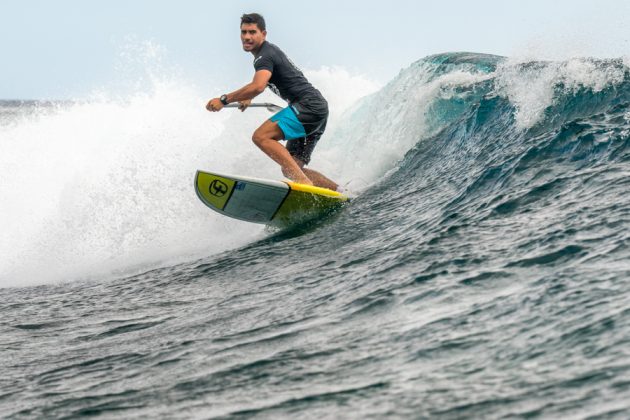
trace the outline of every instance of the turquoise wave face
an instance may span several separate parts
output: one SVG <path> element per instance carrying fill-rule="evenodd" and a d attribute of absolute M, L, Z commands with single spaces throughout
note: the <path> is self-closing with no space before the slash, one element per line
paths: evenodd
<path fill-rule="evenodd" d="M 378 179 L 393 166 L 405 170 L 400 163 L 405 153 L 434 144 L 442 148 L 456 141 L 464 152 L 469 147 L 489 149 L 496 143 L 502 148 L 515 146 L 526 148 L 543 138 L 559 135 L 572 124 L 592 125 L 594 136 L 616 138 L 626 132 L 628 121 L 627 105 L 630 97 L 630 68 L 621 60 L 574 59 L 564 62 L 521 62 L 497 56 L 468 53 L 451 53 L 427 57 L 413 64 L 380 91 L 364 99 L 345 119 L 333 137 L 340 139 L 350 152 L 342 167 L 360 172 L 371 181 Z M 459 158 L 454 155 L 445 157 L 447 162 Z"/>
<path fill-rule="evenodd" d="M 540 260 L 568 267 L 582 260 L 606 262 L 610 257 L 616 262 L 626 251 L 613 258 L 601 250 L 620 247 L 628 237 L 625 231 L 617 228 L 627 216 L 630 201 L 627 197 L 630 120 L 630 75 L 623 61 L 582 59 L 561 63 L 541 62 L 511 63 L 505 58 L 467 53 L 435 55 L 418 61 L 363 106 L 375 112 L 374 103 L 397 92 L 398 111 L 414 101 L 425 86 L 438 81 L 439 87 L 423 98 L 428 100 L 421 118 L 402 121 L 403 125 L 416 127 L 413 146 L 398 163 L 396 172 L 369 191 L 366 204 L 401 209 L 398 216 L 393 209 L 390 220 L 383 220 L 375 214 L 376 224 L 413 226 L 408 235 L 417 234 L 420 248 L 447 255 L 465 245 L 471 251 L 480 243 L 495 251 L 475 260 L 478 271 L 487 263 L 502 272 L 507 266 L 511 276 L 521 276 L 517 268 Z M 592 241 L 599 228 L 611 233 L 597 245 Z M 378 118 L 365 118 L 363 132 L 381 129 L 369 125 Z"/>

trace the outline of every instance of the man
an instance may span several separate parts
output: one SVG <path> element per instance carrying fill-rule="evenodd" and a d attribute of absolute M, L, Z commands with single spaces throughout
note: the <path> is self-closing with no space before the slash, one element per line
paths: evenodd
<path fill-rule="evenodd" d="M 281 166 L 283 175 L 298 183 L 317 186 L 337 191 L 338 185 L 317 171 L 305 168 L 309 162 L 314 148 L 325 129 L 328 116 L 328 105 L 320 92 L 311 85 L 302 73 L 277 46 L 266 41 L 266 25 L 263 17 L 255 12 L 241 16 L 241 41 L 244 50 L 253 54 L 255 73 L 252 82 L 235 91 L 210 100 L 206 106 L 207 110 L 214 112 L 220 111 L 226 104 L 239 102 L 239 107 L 243 112 L 250 104 L 252 99 L 264 91 L 268 85 L 272 91 L 288 102 L 289 106 L 276 114 L 262 124 L 254 133 L 252 137 L 253 142 L 265 153 Z M 278 141 L 287 139 L 286 148 Z"/>

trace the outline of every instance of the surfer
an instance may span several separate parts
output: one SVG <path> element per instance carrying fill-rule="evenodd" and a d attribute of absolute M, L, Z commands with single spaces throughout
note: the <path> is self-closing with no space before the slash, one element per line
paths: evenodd
<path fill-rule="evenodd" d="M 280 48 L 266 40 L 266 24 L 262 15 L 254 13 L 241 16 L 241 40 L 244 51 L 253 53 L 255 73 L 252 82 L 235 91 L 210 100 L 206 106 L 207 111 L 217 112 L 230 103 L 238 102 L 242 112 L 250 105 L 252 99 L 264 91 L 267 86 L 275 93 L 288 102 L 288 106 L 268 119 L 253 133 L 252 140 L 259 148 L 281 166 L 282 172 L 287 178 L 299 183 L 337 190 L 339 186 L 319 172 L 304 167 L 309 163 L 313 150 L 325 129 L 328 116 L 328 104 L 320 92 L 312 86 L 303 74 L 293 63 Z M 287 140 L 286 148 L 278 141 Z"/>

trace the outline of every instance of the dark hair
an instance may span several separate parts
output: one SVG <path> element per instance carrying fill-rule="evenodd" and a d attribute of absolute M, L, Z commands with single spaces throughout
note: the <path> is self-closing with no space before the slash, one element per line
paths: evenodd
<path fill-rule="evenodd" d="M 266 30 L 266 26 L 265 21 L 263 16 L 257 13 L 251 13 L 247 14 L 243 14 L 241 17 L 241 25 L 244 24 L 256 24 L 261 32 Z"/>

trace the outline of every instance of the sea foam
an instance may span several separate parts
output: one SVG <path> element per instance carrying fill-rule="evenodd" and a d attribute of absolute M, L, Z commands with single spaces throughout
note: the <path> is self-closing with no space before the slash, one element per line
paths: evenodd
<path fill-rule="evenodd" d="M 219 113 L 209 113 L 204 109 L 208 98 L 199 92 L 213 91 L 213 86 L 197 87 L 177 77 L 159 75 L 153 70 L 140 82 L 127 84 L 135 89 L 125 95 L 115 89 L 99 88 L 89 97 L 59 104 L 43 111 L 25 108 L 21 116 L 0 128 L 0 165 L 5 171 L 1 181 L 0 226 L 0 287 L 27 285 L 110 276 L 113 271 L 127 273 L 224 251 L 255 240 L 265 234 L 263 227 L 221 217 L 207 209 L 196 197 L 193 186 L 194 171 L 200 169 L 282 180 L 280 169 L 251 142 L 251 134 L 270 114 L 265 110 L 251 108 L 244 113 L 227 109 Z M 334 127 L 344 109 L 361 96 L 375 90 L 377 85 L 360 75 L 353 75 L 340 68 L 323 68 L 305 72 L 329 100 L 332 111 L 330 124 Z M 284 103 L 272 94 L 265 93 L 256 100 Z M 323 164 L 334 178 L 335 162 Z"/>

